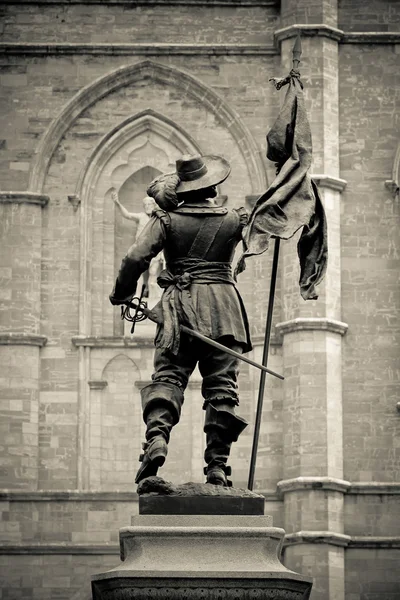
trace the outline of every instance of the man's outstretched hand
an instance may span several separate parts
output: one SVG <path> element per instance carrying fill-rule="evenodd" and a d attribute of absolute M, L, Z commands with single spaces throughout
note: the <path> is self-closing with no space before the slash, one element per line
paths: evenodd
<path fill-rule="evenodd" d="M 111 198 L 115 204 L 119 204 L 119 200 L 117 190 L 114 188 L 112 188 L 111 194 Z"/>

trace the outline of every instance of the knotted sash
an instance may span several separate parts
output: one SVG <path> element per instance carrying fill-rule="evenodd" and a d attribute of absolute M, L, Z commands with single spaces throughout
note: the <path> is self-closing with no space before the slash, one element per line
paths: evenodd
<path fill-rule="evenodd" d="M 163 350 L 168 350 L 176 355 L 179 349 L 180 339 L 180 323 L 184 323 L 192 329 L 198 330 L 197 319 L 190 292 L 191 283 L 202 284 L 222 283 L 235 285 L 231 269 L 231 264 L 226 262 L 211 262 L 203 260 L 187 258 L 175 261 L 157 277 L 157 283 L 164 291 L 161 301 L 163 320 L 163 326 L 156 334 L 155 346 Z"/>

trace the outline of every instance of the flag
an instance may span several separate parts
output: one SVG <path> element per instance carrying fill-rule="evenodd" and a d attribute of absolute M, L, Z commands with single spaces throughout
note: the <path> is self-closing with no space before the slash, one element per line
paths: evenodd
<path fill-rule="evenodd" d="M 236 275 L 245 270 L 245 259 L 250 256 L 261 254 L 268 249 L 270 238 L 275 237 L 289 239 L 301 228 L 303 228 L 298 244 L 298 254 L 300 265 L 300 293 L 305 300 L 319 298 L 314 288 L 323 278 L 327 265 L 327 230 L 325 214 L 317 186 L 309 174 L 312 158 L 312 145 L 311 130 L 306 111 L 303 91 L 298 72 L 292 70 L 290 76 L 283 81 L 289 84 L 284 102 L 277 119 L 267 136 L 267 157 L 277 164 L 277 175 L 268 189 L 257 201 L 250 216 L 249 222 L 243 233 L 244 252 L 236 268 Z"/>

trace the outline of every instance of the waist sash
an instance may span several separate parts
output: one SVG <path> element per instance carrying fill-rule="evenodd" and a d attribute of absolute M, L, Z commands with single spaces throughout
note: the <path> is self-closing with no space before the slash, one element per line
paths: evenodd
<path fill-rule="evenodd" d="M 222 262 L 210 262 L 203 260 L 187 258 L 175 261 L 167 266 L 157 278 L 157 283 L 164 291 L 161 301 L 163 320 L 163 328 L 159 328 L 154 345 L 163 350 L 170 350 L 174 355 L 178 353 L 180 341 L 180 323 L 185 322 L 191 328 L 197 330 L 197 319 L 190 292 L 191 283 L 204 284 L 220 283 L 234 285 L 230 263 Z"/>

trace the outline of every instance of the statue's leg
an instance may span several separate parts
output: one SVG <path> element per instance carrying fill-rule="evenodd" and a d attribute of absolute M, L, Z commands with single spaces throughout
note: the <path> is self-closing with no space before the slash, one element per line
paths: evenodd
<path fill-rule="evenodd" d="M 168 450 L 168 445 L 171 429 L 179 420 L 184 397 L 182 389 L 175 384 L 164 381 L 154 382 L 143 388 L 141 392 L 143 413 L 143 418 L 146 424 L 146 441 L 143 446 L 144 452 L 139 459 L 142 463 L 137 473 L 135 480 L 136 483 L 147 477 L 156 475 L 159 467 L 163 466 Z"/>
<path fill-rule="evenodd" d="M 227 465 L 232 443 L 236 440 L 248 424 L 244 419 L 235 414 L 235 408 L 239 403 L 237 388 L 238 365 L 239 360 L 217 349 L 209 351 L 207 347 L 207 353 L 199 362 L 199 368 L 203 378 L 202 393 L 205 399 L 203 407 L 206 412 L 204 430 L 206 434 L 206 448 L 204 456 L 206 464 L 205 473 L 207 477 L 207 483 L 226 486 L 230 484 L 227 478 L 231 473 L 231 469 Z M 241 351 L 241 346 L 230 344 L 237 351 Z"/>
<path fill-rule="evenodd" d="M 206 406 L 206 412 L 204 430 L 206 434 L 206 449 L 204 454 L 204 458 L 207 465 L 205 468 L 205 473 L 207 477 L 207 483 L 211 483 L 217 485 L 228 486 L 230 483 L 226 476 L 231 475 L 231 469 L 227 464 L 230 453 L 232 442 L 237 441 L 240 434 L 247 426 L 247 422 L 243 419 L 235 414 L 235 405 L 231 404 L 228 399 L 220 399 L 213 402 L 208 402 Z"/>
<path fill-rule="evenodd" d="M 154 361 L 155 371 L 152 377 L 153 382 L 141 390 L 143 417 L 146 424 L 146 441 L 143 446 L 144 452 L 139 459 L 142 463 L 135 478 L 136 483 L 147 477 L 156 475 L 159 469 L 164 463 L 167 455 L 170 433 L 174 425 L 179 422 L 184 397 L 183 393 L 186 387 L 189 377 L 196 365 L 196 359 L 187 347 L 187 341 L 183 338 L 180 351 L 176 356 L 169 353 L 163 353 L 156 348 Z"/>

